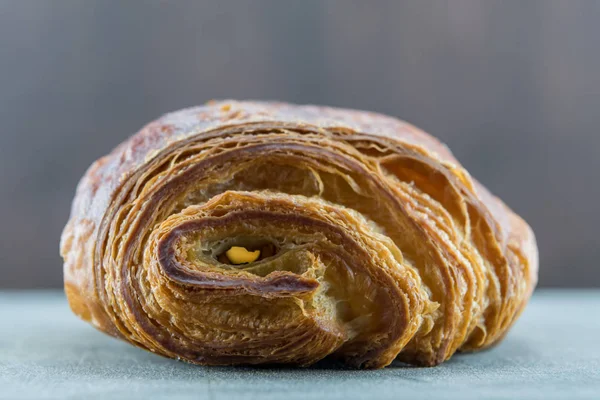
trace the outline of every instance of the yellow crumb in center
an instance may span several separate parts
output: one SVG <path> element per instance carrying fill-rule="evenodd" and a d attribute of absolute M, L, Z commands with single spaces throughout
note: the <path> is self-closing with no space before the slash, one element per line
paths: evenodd
<path fill-rule="evenodd" d="M 234 264 L 239 264 L 250 263 L 258 259 L 260 255 L 260 250 L 250 251 L 243 247 L 237 246 L 233 246 L 228 250 L 226 251 L 226 255 L 229 260 Z"/>

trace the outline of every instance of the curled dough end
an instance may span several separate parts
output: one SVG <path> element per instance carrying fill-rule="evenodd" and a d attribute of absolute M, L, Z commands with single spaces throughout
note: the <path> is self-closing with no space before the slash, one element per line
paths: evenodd
<path fill-rule="evenodd" d="M 69 220 L 61 239 L 61 254 L 64 259 L 65 290 L 73 312 L 102 331 L 158 354 L 204 365 L 286 363 L 307 366 L 329 355 L 355 367 L 382 368 L 396 359 L 416 365 L 436 366 L 458 351 L 474 351 L 499 342 L 525 306 L 537 282 L 537 248 L 533 232 L 522 219 L 468 175 L 443 144 L 413 126 L 393 118 L 368 112 L 276 103 L 221 101 L 169 114 L 152 123 L 91 166 L 79 184 Z"/>

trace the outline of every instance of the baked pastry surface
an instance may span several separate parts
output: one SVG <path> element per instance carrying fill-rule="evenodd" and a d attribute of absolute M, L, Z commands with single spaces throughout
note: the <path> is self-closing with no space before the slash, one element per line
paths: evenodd
<path fill-rule="evenodd" d="M 309 365 L 327 356 L 337 357 L 352 366 L 382 368 L 396 359 L 415 365 L 436 366 L 457 352 L 482 349 L 499 342 L 528 302 L 537 280 L 538 257 L 534 234 L 527 224 L 467 173 L 442 143 L 415 127 L 397 119 L 369 112 L 279 103 L 222 101 L 171 113 L 151 123 L 90 167 L 78 186 L 69 221 L 61 238 L 66 293 L 73 312 L 100 330 L 161 355 L 206 365 L 277 363 Z"/>

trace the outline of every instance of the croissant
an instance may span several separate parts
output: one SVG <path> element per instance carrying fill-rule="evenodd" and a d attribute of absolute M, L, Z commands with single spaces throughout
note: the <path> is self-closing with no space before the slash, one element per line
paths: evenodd
<path fill-rule="evenodd" d="M 534 234 L 528 225 L 466 172 L 442 143 L 417 128 L 399 120 L 370 112 L 280 103 L 223 101 L 171 113 L 150 124 L 91 166 L 78 185 L 69 220 L 61 237 L 66 296 L 74 313 L 103 332 L 160 355 L 203 365 L 285 363 L 307 366 L 330 355 L 353 367 L 381 368 L 396 360 L 414 365 L 434 366 L 450 358 L 456 352 L 484 349 L 500 341 L 523 310 L 537 282 L 538 256 Z"/>

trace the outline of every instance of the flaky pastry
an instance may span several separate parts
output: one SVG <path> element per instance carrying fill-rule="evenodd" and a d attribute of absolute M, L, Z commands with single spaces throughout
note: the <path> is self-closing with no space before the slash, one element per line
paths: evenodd
<path fill-rule="evenodd" d="M 279 103 L 223 101 L 171 113 L 150 124 L 91 166 L 79 184 L 69 220 L 61 239 L 66 295 L 75 314 L 106 333 L 158 354 L 204 365 L 283 363 L 307 366 L 330 355 L 355 367 L 382 368 L 396 359 L 413 365 L 436 366 L 457 352 L 483 349 L 501 340 L 527 303 L 537 281 L 538 256 L 534 234 L 527 224 L 468 174 L 441 142 L 401 120 L 369 112 Z"/>

